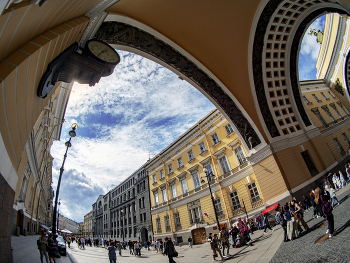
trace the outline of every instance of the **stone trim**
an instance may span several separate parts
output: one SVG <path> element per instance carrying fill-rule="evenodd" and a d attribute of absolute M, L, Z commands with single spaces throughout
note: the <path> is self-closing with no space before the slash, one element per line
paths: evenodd
<path fill-rule="evenodd" d="M 211 156 L 208 156 L 208 157 L 201 161 L 200 164 L 204 167 L 209 166 L 207 165 L 211 165 Z"/>
<path fill-rule="evenodd" d="M 177 178 L 180 180 L 184 180 L 182 179 L 186 178 L 187 171 L 184 171 L 184 172 L 178 175 Z"/>
<path fill-rule="evenodd" d="M 224 156 L 225 154 L 226 147 L 224 147 L 222 148 L 216 152 L 212 154 L 218 159 Z"/>
<path fill-rule="evenodd" d="M 198 170 L 199 165 L 197 164 L 188 169 L 189 173 L 192 174 L 196 173 Z"/>

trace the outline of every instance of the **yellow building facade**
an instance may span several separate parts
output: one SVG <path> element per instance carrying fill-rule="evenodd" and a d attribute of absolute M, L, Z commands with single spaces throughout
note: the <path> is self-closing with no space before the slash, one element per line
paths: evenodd
<path fill-rule="evenodd" d="M 239 216 L 245 215 L 243 202 L 249 215 L 255 214 L 265 208 L 265 202 L 277 196 L 267 194 L 268 200 L 264 200 L 264 193 L 261 189 L 252 165 L 247 159 L 247 154 L 236 134 L 231 126 L 218 110 L 214 110 L 149 162 L 147 166 L 149 177 L 152 221 L 155 239 L 171 236 L 180 243 L 186 242 L 189 236 L 193 237 L 195 244 L 204 242 L 208 233 L 217 228 L 217 222 L 204 168 L 214 175 L 210 183 L 219 222 L 221 226 L 229 227 Z"/>
<path fill-rule="evenodd" d="M 41 113 L 31 132 L 25 147 L 25 151 L 22 152 L 17 172 L 18 177 L 13 206 L 13 213 L 14 219 L 12 227 L 12 233 L 25 235 L 37 233 L 40 227 L 46 229 L 51 226 L 52 214 L 53 208 L 52 206 L 54 194 L 52 187 L 52 165 L 53 159 L 50 153 L 50 149 L 54 140 L 60 140 L 61 126 L 64 122 L 63 118 L 72 85 L 61 83 Z"/>

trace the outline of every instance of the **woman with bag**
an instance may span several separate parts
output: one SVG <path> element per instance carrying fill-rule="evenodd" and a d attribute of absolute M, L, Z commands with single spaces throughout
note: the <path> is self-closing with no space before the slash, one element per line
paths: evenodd
<path fill-rule="evenodd" d="M 327 218 L 328 224 L 328 228 L 326 234 L 329 234 L 329 238 L 333 238 L 332 237 L 334 230 L 334 217 L 332 213 L 333 208 L 332 207 L 329 201 L 330 201 L 329 195 L 325 195 L 323 194 L 321 189 L 320 188 L 316 188 L 315 191 L 315 202 L 319 204 L 322 208 L 322 210 L 323 216 Z"/>
<path fill-rule="evenodd" d="M 52 239 L 53 235 L 51 232 L 48 237 L 47 243 L 49 259 L 50 263 L 52 263 L 51 259 L 55 263 L 56 261 L 55 262 L 56 255 L 58 252 L 57 243 Z"/>
<path fill-rule="evenodd" d="M 174 255 L 175 257 L 177 253 L 176 251 L 173 243 L 172 240 L 167 237 L 165 237 L 165 245 L 164 254 L 168 256 L 169 262 L 170 263 L 176 263 L 173 259 Z"/>

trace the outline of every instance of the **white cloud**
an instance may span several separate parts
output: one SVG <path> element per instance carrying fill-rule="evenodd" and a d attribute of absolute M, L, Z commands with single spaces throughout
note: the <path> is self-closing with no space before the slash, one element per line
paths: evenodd
<path fill-rule="evenodd" d="M 215 107 L 197 90 L 186 82 L 181 80 L 172 72 L 149 60 L 128 52 L 119 52 L 122 60 L 111 77 L 104 78 L 94 87 L 83 85 L 75 84 L 68 105 L 65 118 L 66 122 L 62 128 L 61 141 L 55 142 L 51 150 L 51 154 L 54 158 L 54 182 L 56 182 L 65 150 L 64 142 L 69 139 L 68 133 L 71 123 L 77 122 L 79 126 L 76 137 L 72 139 L 72 146 L 69 150 L 64 173 L 75 171 L 75 176 L 82 175 L 81 181 L 73 180 L 70 187 L 78 191 L 91 185 L 97 189 L 104 189 L 99 193 L 94 192 L 95 198 L 90 205 L 85 207 L 87 213 L 98 196 L 105 193 L 113 187 L 117 185 L 147 161 L 150 153 L 155 154 L 163 149 Z M 73 211 L 78 209 L 70 204 L 65 206 L 65 213 L 74 215 Z M 84 181 L 85 176 L 88 181 Z"/>
<path fill-rule="evenodd" d="M 315 61 L 314 64 L 315 64 L 320 50 L 321 44 L 316 42 L 316 36 L 312 35 L 309 35 L 310 29 L 316 29 L 317 32 L 320 29 L 322 32 L 324 27 L 324 22 L 323 17 L 319 19 L 315 20 L 307 30 L 304 36 L 301 47 L 300 53 L 303 55 L 311 55 L 311 58 Z"/>

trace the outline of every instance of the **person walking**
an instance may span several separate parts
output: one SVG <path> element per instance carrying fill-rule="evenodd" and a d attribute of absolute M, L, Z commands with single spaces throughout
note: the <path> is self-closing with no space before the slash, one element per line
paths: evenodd
<path fill-rule="evenodd" d="M 70 244 L 72 240 L 70 235 L 67 239 L 68 246 L 70 249 Z"/>
<path fill-rule="evenodd" d="M 40 253 L 40 259 L 41 263 L 43 263 L 43 257 L 44 255 L 46 259 L 46 263 L 49 263 L 48 255 L 47 250 L 47 246 L 46 233 L 43 231 L 41 234 L 41 235 L 37 241 L 37 245 Z"/>
<path fill-rule="evenodd" d="M 329 195 L 325 195 L 323 194 L 321 189 L 320 188 L 316 188 L 315 191 L 315 202 L 320 204 L 322 208 L 323 216 L 327 218 L 328 224 L 328 228 L 326 232 L 326 234 L 329 234 L 329 238 L 331 239 L 334 231 L 334 217 L 332 213 L 333 208 L 329 202 Z"/>
<path fill-rule="evenodd" d="M 192 240 L 191 235 L 188 239 L 190 249 L 191 247 L 192 249 Z"/>
<path fill-rule="evenodd" d="M 158 239 L 155 243 L 155 247 L 157 252 L 158 253 L 160 249 L 160 242 Z"/>
<path fill-rule="evenodd" d="M 168 256 L 169 262 L 170 263 L 176 263 L 173 258 L 173 254 L 174 255 L 176 251 L 173 243 L 172 240 L 167 237 L 165 237 L 165 245 L 164 254 Z"/>
<path fill-rule="evenodd" d="M 338 206 L 339 204 L 339 202 L 336 196 L 333 184 L 332 184 L 329 189 L 328 191 L 329 191 L 330 198 L 331 200 L 331 204 L 333 208 L 334 206 L 335 201 L 337 201 Z"/>
<path fill-rule="evenodd" d="M 132 241 L 130 240 L 129 239 L 128 245 L 130 254 L 133 255 L 134 254 L 133 251 L 134 245 Z"/>
<path fill-rule="evenodd" d="M 276 216 L 276 222 L 282 226 L 284 233 L 284 242 L 286 242 L 288 241 L 287 228 L 287 222 L 282 211 L 281 212 L 281 208 L 279 205 L 276 209 L 276 213 L 277 211 L 275 218 Z"/>
<path fill-rule="evenodd" d="M 229 235 L 224 226 L 222 229 L 221 227 L 221 230 L 219 234 L 219 241 L 222 246 L 222 254 L 225 258 L 225 248 L 227 248 L 227 251 L 226 256 L 229 256 L 229 249 L 230 247 L 228 239 L 229 241 Z"/>
<path fill-rule="evenodd" d="M 48 254 L 50 263 L 52 263 L 52 260 L 54 263 L 56 262 L 55 257 L 57 249 L 57 244 L 53 239 L 53 235 L 54 234 L 50 233 L 47 240 Z"/>
<path fill-rule="evenodd" d="M 217 256 L 218 256 L 217 254 L 218 252 L 220 256 L 222 261 L 224 260 L 224 259 L 221 252 L 219 248 L 218 235 L 215 233 L 213 236 L 213 238 L 211 242 L 210 243 L 211 248 L 213 252 L 213 261 L 215 261 Z"/>
<path fill-rule="evenodd" d="M 84 237 L 81 237 L 80 240 L 82 250 L 83 249 L 85 249 L 85 241 Z"/>
<path fill-rule="evenodd" d="M 292 213 L 290 209 L 287 205 L 284 205 L 283 208 L 284 216 L 287 222 L 287 236 L 288 240 L 292 240 L 296 237 L 294 227 L 293 217 Z"/>
<path fill-rule="evenodd" d="M 140 258 L 141 254 L 140 251 L 141 247 L 139 243 L 140 242 L 136 242 L 134 245 L 135 251 L 135 256 L 139 256 Z"/>
<path fill-rule="evenodd" d="M 302 224 L 306 232 L 307 230 L 308 232 L 309 228 L 307 224 L 303 218 L 303 214 L 301 210 L 301 208 L 293 199 L 291 202 L 291 207 L 294 211 L 297 217 L 296 219 L 297 223 L 297 227 L 300 235 L 301 231 L 302 233 L 302 227 L 301 229 L 300 223 Z"/>
<path fill-rule="evenodd" d="M 109 246 L 107 247 L 108 253 L 108 255 L 110 263 L 116 263 L 117 258 L 116 255 L 116 247 L 114 246 L 114 242 L 109 242 Z"/>
<path fill-rule="evenodd" d="M 264 226 L 265 224 L 264 235 L 266 232 L 267 228 L 268 228 L 273 231 L 274 231 L 269 224 L 268 215 L 268 213 L 265 213 L 264 216 Z"/>
<path fill-rule="evenodd" d="M 151 245 L 150 241 L 147 241 L 147 248 L 149 252 L 150 250 L 150 245 Z"/>
<path fill-rule="evenodd" d="M 342 186 L 343 188 L 346 184 L 346 180 L 345 180 L 343 175 L 341 171 L 339 169 L 339 178 Z"/>
<path fill-rule="evenodd" d="M 236 247 L 236 242 L 237 236 L 239 232 L 239 231 L 236 225 L 233 226 L 232 225 L 229 233 L 230 236 L 231 234 L 232 244 L 233 242 L 232 247 L 236 248 L 234 247 Z"/>

